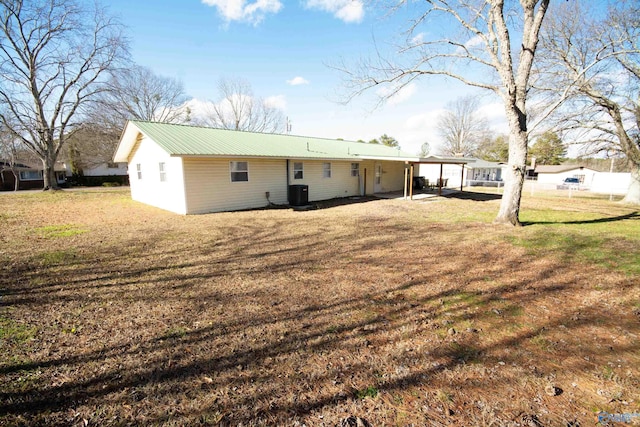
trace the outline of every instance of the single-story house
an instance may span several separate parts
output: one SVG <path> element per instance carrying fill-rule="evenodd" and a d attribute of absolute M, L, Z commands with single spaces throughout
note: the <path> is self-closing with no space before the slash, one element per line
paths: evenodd
<path fill-rule="evenodd" d="M 375 144 L 287 135 L 270 134 L 141 121 L 129 121 L 125 127 L 114 156 L 114 162 L 127 162 L 131 192 L 134 200 L 181 214 L 194 214 L 265 207 L 270 204 L 293 204 L 292 193 L 296 203 L 406 190 L 408 174 L 414 173 L 413 163 L 436 160 L 420 159 L 396 148 Z"/>
<path fill-rule="evenodd" d="M 466 179 L 466 185 L 469 186 L 488 186 L 486 187 L 496 186 L 503 181 L 503 170 L 507 167 L 507 163 L 486 161 L 481 159 L 477 159 L 474 163 L 468 167 Z"/>
<path fill-rule="evenodd" d="M 123 177 L 128 175 L 126 163 L 107 162 L 105 163 L 98 164 L 83 168 L 83 175 L 87 177 L 97 177 L 106 179 L 113 176 L 123 176 Z M 69 177 L 73 176 L 70 166 L 66 168 L 66 176 Z"/>
<path fill-rule="evenodd" d="M 595 175 L 599 173 L 599 171 L 578 165 L 535 165 L 534 175 L 538 183 L 543 184 L 550 184 L 561 185 L 566 178 L 579 178 L 581 188 L 591 188 Z"/>
<path fill-rule="evenodd" d="M 25 163 L 13 163 L 13 165 L 8 161 L 4 160 L 0 160 L 0 190 L 5 191 L 11 191 L 15 189 L 16 177 L 18 182 L 18 190 L 42 189 L 44 187 L 43 168 L 33 165 Z M 57 162 L 54 169 L 55 169 L 56 178 L 59 185 L 64 185 L 66 182 L 64 164 Z"/>

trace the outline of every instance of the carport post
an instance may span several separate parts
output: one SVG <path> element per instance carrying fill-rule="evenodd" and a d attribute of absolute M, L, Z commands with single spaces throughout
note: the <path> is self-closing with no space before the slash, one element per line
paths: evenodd
<path fill-rule="evenodd" d="M 403 197 L 406 201 L 407 195 L 407 177 L 408 171 L 407 164 L 405 161 L 404 176 L 404 192 Z"/>
<path fill-rule="evenodd" d="M 464 175 L 465 165 L 463 162 L 461 165 L 461 185 L 460 189 L 461 193 L 463 191 L 464 183 Z"/>
<path fill-rule="evenodd" d="M 413 167 L 414 169 L 413 162 L 410 166 L 410 173 L 409 180 L 410 180 L 409 184 L 409 188 L 410 200 L 413 200 Z"/>

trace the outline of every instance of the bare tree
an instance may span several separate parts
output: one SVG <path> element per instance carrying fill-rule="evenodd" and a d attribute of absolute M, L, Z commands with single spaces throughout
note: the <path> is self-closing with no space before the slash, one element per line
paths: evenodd
<path fill-rule="evenodd" d="M 70 165 L 71 171 L 74 177 L 83 176 L 85 169 L 96 167 L 112 161 L 113 155 L 123 128 L 116 129 L 90 123 L 84 123 L 75 128 L 73 133 L 66 136 L 66 142 L 61 150 L 60 155 Z"/>
<path fill-rule="evenodd" d="M 132 65 L 114 72 L 101 93 L 90 103 L 86 107 L 82 126 L 67 137 L 67 146 L 62 150 L 62 154 L 70 163 L 74 175 L 83 175 L 83 169 L 97 166 L 104 163 L 110 162 L 122 131 L 127 120 L 139 120 L 175 123 L 182 123 L 190 121 L 190 110 L 186 104 L 187 100 L 182 83 L 175 79 L 157 75 L 148 68 L 136 65 Z"/>
<path fill-rule="evenodd" d="M 408 84 L 424 76 L 440 75 L 455 79 L 468 85 L 492 91 L 502 99 L 510 131 L 509 154 L 509 166 L 505 173 L 505 187 L 498 215 L 495 221 L 499 223 L 519 225 L 519 210 L 524 179 L 528 140 L 528 127 L 527 101 L 532 66 L 538 42 L 539 32 L 549 4 L 549 0 L 456 0 L 432 0 L 415 4 L 404 0 L 398 0 L 395 7 L 405 13 L 415 7 L 415 18 L 408 23 L 404 41 L 394 56 L 395 60 L 384 58 L 381 53 L 374 61 L 364 61 L 355 67 L 342 64 L 338 68 L 345 72 L 346 84 L 352 98 L 371 88 L 387 84 L 392 90 L 377 91 L 388 99 Z M 444 34 L 436 35 L 437 28 L 443 28 Z"/>
<path fill-rule="evenodd" d="M 477 98 L 468 96 L 459 99 L 449 104 L 447 110 L 440 115 L 437 126 L 439 133 L 443 140 L 443 144 L 441 147 L 442 154 L 453 156 L 471 156 L 476 150 L 478 146 L 488 135 L 488 121 L 478 113 L 478 103 Z"/>
<path fill-rule="evenodd" d="M 90 111 L 90 120 L 94 124 L 117 129 L 119 134 L 126 121 L 130 119 L 171 123 L 183 123 L 189 121 L 190 111 L 186 104 L 188 98 L 185 93 L 183 84 L 179 80 L 154 74 L 149 68 L 137 65 L 115 72 L 108 83 L 105 91 L 100 94 Z"/>
<path fill-rule="evenodd" d="M 211 103 L 209 110 L 205 112 L 205 116 L 202 120 L 202 124 L 214 127 L 226 129 L 271 133 L 283 133 L 286 128 L 286 118 L 281 110 L 262 99 L 254 96 L 251 86 L 247 80 L 239 79 L 221 79 L 218 84 L 218 89 L 220 101 L 216 103 Z"/>
<path fill-rule="evenodd" d="M 555 104 L 557 108 L 551 117 L 556 128 L 589 147 L 591 153 L 604 152 L 614 156 L 621 155 L 626 157 L 632 165 L 632 181 L 623 202 L 640 204 L 640 6 L 634 1 L 613 2 L 604 16 L 591 13 L 579 0 L 558 6 L 547 23 L 541 39 L 542 59 L 539 65 L 539 81 L 535 85 L 549 96 L 549 103 Z"/>
<path fill-rule="evenodd" d="M 424 142 L 421 146 L 421 148 L 418 154 L 419 157 L 425 157 L 425 158 L 429 156 L 431 148 L 429 143 L 428 142 Z"/>
<path fill-rule="evenodd" d="M 45 189 L 58 189 L 54 166 L 59 153 L 75 124 L 73 120 L 83 106 L 104 89 L 104 79 L 108 73 L 126 53 L 126 45 L 122 36 L 122 27 L 100 8 L 90 9 L 72 0 L 0 0 L 0 77 L 3 83 L 0 87 L 0 120 L 21 142 L 36 154 L 43 164 Z"/>

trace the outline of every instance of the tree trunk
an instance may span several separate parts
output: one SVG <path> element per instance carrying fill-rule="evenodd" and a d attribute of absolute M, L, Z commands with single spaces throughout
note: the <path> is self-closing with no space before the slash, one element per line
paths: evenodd
<path fill-rule="evenodd" d="M 43 190 L 59 190 L 60 188 L 58 185 L 55 173 L 55 163 L 56 161 L 55 156 L 49 155 L 43 160 L 43 165 L 44 169 L 43 174 L 44 186 Z"/>
<path fill-rule="evenodd" d="M 635 165 L 631 172 L 631 181 L 629 187 L 625 196 L 621 203 L 629 204 L 640 205 L 640 165 Z"/>
<path fill-rule="evenodd" d="M 505 172 L 505 185 L 499 212 L 493 223 L 520 226 L 519 216 L 519 212 L 526 167 L 526 161 L 528 146 L 528 134 L 526 128 L 526 116 L 521 109 L 516 107 L 514 102 L 510 102 L 509 106 L 505 107 L 510 129 L 508 166 Z"/>

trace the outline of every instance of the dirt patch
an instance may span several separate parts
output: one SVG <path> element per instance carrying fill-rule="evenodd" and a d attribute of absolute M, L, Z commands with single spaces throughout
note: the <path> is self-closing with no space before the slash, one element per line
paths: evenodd
<path fill-rule="evenodd" d="M 1 267 L 0 425 L 287 425 L 332 426 L 351 414 L 365 419 L 375 426 L 398 425 L 593 425 L 600 410 L 613 414 L 640 413 L 640 326 L 638 277 L 557 253 L 533 252 L 513 242 L 522 230 L 508 230 L 485 221 L 460 219 L 460 211 L 486 218 L 498 204 L 455 199 L 428 204 L 385 199 L 343 204 L 312 211 L 267 210 L 182 217 L 130 201 L 125 191 L 3 197 Z"/>

